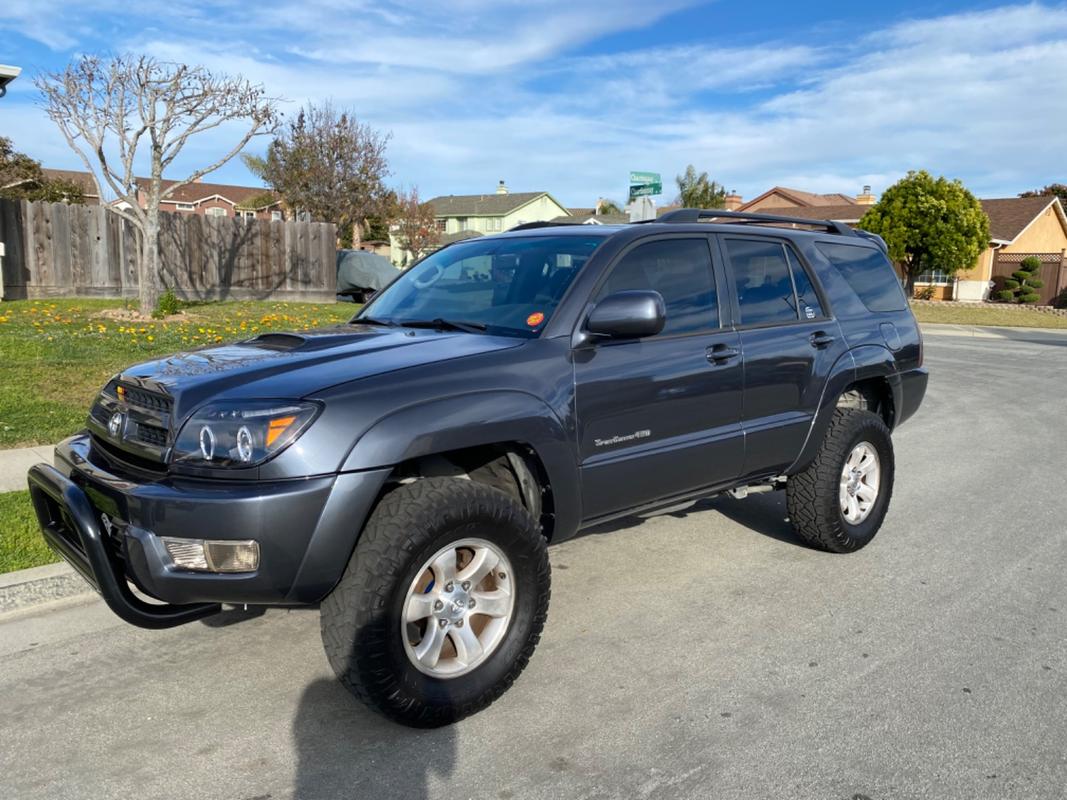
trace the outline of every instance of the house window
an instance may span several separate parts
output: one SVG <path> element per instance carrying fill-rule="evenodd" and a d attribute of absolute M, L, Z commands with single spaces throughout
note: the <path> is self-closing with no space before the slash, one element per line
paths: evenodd
<path fill-rule="evenodd" d="M 176 204 L 176 210 L 184 212 L 190 212 L 194 210 L 194 205 L 191 203 L 186 203 L 180 202 Z"/>
<path fill-rule="evenodd" d="M 468 223 L 468 217 L 457 217 L 457 230 L 461 231 L 467 229 Z"/>
<path fill-rule="evenodd" d="M 271 221 L 283 221 L 283 215 L 282 211 L 278 210 L 271 210 Z"/>
<path fill-rule="evenodd" d="M 207 209 L 205 213 L 207 216 L 218 217 L 227 217 L 228 215 L 226 209 L 221 207 L 212 207 Z"/>
<path fill-rule="evenodd" d="M 436 219 L 435 223 L 437 231 L 442 233 L 446 232 L 447 228 L 447 219 Z"/>
<path fill-rule="evenodd" d="M 919 274 L 916 279 L 916 284 L 941 285 L 947 285 L 950 281 L 949 275 L 941 270 L 932 270 Z"/>
<path fill-rule="evenodd" d="M 486 221 L 486 231 L 501 231 L 501 218 L 488 218 Z"/>
<path fill-rule="evenodd" d="M 244 210 L 237 212 L 237 213 L 240 218 L 251 220 L 256 218 L 256 212 L 253 210 Z"/>

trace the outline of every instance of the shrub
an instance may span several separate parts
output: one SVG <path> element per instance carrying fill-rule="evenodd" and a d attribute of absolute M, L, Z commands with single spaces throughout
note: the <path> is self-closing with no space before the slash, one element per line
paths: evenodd
<path fill-rule="evenodd" d="M 1052 306 L 1059 309 L 1067 309 L 1067 288 L 1064 288 L 1051 302 Z"/>
<path fill-rule="evenodd" d="M 172 289 L 168 289 L 159 296 L 155 309 L 151 312 L 154 318 L 161 319 L 176 314 L 180 311 L 180 302 L 174 293 Z"/>
<path fill-rule="evenodd" d="M 935 294 L 935 287 L 930 285 L 915 289 L 915 298 L 922 300 L 932 300 Z"/>
<path fill-rule="evenodd" d="M 1033 303 L 1038 302 L 1040 296 L 1036 291 L 1044 286 L 1043 281 L 1035 277 L 1040 271 L 1042 264 L 1039 258 L 1032 256 L 1027 256 L 1019 265 L 1019 269 L 1012 273 L 1012 278 L 1003 280 L 1004 291 L 995 292 L 996 297 L 1007 302 L 1026 303 Z M 1007 296 L 1005 292 L 1010 292 L 1012 296 Z"/>
<path fill-rule="evenodd" d="M 996 300 L 1004 302 L 1013 302 L 1015 299 L 1015 292 L 1010 289 L 1006 289 L 995 292 L 994 296 Z"/>

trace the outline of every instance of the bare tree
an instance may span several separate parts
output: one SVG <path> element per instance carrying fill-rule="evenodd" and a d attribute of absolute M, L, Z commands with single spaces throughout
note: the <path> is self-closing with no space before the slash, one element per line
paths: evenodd
<path fill-rule="evenodd" d="M 401 189 L 397 192 L 396 239 L 401 248 L 417 258 L 433 248 L 438 244 L 440 237 L 436 224 L 434 209 L 430 203 L 421 201 L 417 187 L 413 186 L 410 190 Z"/>
<path fill-rule="evenodd" d="M 316 105 L 310 103 L 281 129 L 269 146 L 266 157 L 245 159 L 246 165 L 280 195 L 288 206 L 316 220 L 335 223 L 340 231 L 354 230 L 360 234 L 367 218 L 383 214 L 390 194 L 382 182 L 389 173 L 384 151 L 390 137 L 361 122 L 350 111 L 338 110 L 328 103 Z"/>
<path fill-rule="evenodd" d="M 203 67 L 157 61 L 149 57 L 124 55 L 105 60 L 95 56 L 84 56 L 68 65 L 63 72 L 41 74 L 35 81 L 43 96 L 43 106 L 92 175 L 101 199 L 112 193 L 117 200 L 109 208 L 132 223 L 141 233 L 141 256 L 139 268 L 139 303 L 141 314 L 150 314 L 158 299 L 160 266 L 159 251 L 160 203 L 182 187 L 219 168 L 241 151 L 254 136 L 273 132 L 277 124 L 276 100 L 267 96 L 263 87 L 237 77 L 214 74 Z M 163 178 L 191 137 L 237 121 L 245 124 L 234 145 L 214 162 L 163 188 Z M 142 144 L 147 151 L 149 176 L 141 187 L 135 173 Z"/>

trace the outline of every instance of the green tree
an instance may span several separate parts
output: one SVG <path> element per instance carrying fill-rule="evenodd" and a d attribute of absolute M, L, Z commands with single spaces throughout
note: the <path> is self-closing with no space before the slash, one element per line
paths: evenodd
<path fill-rule="evenodd" d="M 1042 265 L 1040 259 L 1034 256 L 1028 256 L 1019 264 L 1019 269 L 1012 273 L 1012 277 L 1003 281 L 1003 288 L 996 293 L 996 299 L 1006 302 L 1031 304 L 1039 302 L 1040 297 L 1038 290 L 1044 287 L 1044 282 L 1037 277 Z"/>
<path fill-rule="evenodd" d="M 908 295 L 912 297 L 917 276 L 927 271 L 937 269 L 951 275 L 962 269 L 971 269 L 979 255 L 989 244 L 989 221 L 978 200 L 959 181 L 933 176 L 924 171 L 913 171 L 885 191 L 880 200 L 865 213 L 859 224 L 860 228 L 882 236 L 888 246 L 890 258 L 900 264 L 906 277 Z"/>
<path fill-rule="evenodd" d="M 679 191 L 678 201 L 684 208 L 720 209 L 725 207 L 726 189 L 715 181 L 710 179 L 707 172 L 697 173 L 694 165 L 688 165 L 684 174 L 676 176 L 676 181 Z"/>
<path fill-rule="evenodd" d="M 14 150 L 13 142 L 5 137 L 0 137 L 0 197 L 37 201 L 79 203 L 84 203 L 84 193 L 82 187 L 71 181 L 64 179 L 51 179 L 46 176 L 39 162 L 26 155 Z"/>
<path fill-rule="evenodd" d="M 1067 204 L 1067 185 L 1060 183 L 1053 183 L 1039 189 L 1019 193 L 1019 197 L 1049 196 L 1054 195 L 1060 198 L 1062 203 Z"/>
<path fill-rule="evenodd" d="M 361 122 L 349 111 L 335 109 L 329 102 L 318 105 L 310 103 L 277 132 L 264 158 L 244 157 L 245 164 L 283 198 L 288 207 L 315 220 L 335 223 L 342 241 L 357 226 L 361 234 L 368 218 L 382 216 L 388 211 L 389 193 L 383 182 L 389 172 L 384 150 L 390 137 Z"/>
<path fill-rule="evenodd" d="M 595 211 L 595 215 L 620 215 L 625 213 L 618 203 L 612 200 L 601 198 L 596 206 Z"/>

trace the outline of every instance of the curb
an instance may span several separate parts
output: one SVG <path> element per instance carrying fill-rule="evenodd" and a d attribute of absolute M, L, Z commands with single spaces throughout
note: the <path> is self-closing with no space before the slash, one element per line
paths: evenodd
<path fill-rule="evenodd" d="M 94 593 L 92 587 L 65 562 L 61 562 L 40 567 L 0 574 L 0 614 L 23 609 L 60 599 L 84 595 L 88 596 Z"/>

